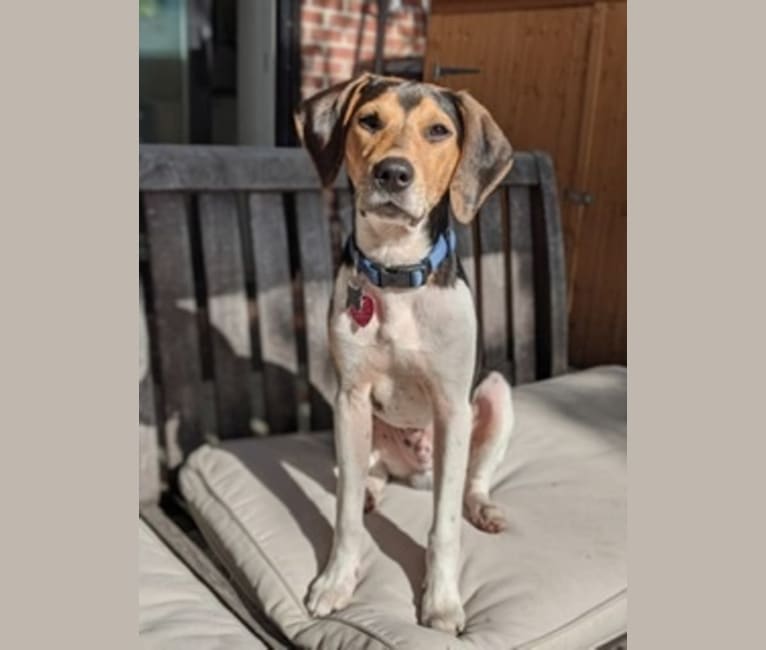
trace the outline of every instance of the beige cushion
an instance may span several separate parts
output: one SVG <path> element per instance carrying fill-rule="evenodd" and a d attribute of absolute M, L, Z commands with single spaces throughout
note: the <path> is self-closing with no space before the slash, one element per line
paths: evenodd
<path fill-rule="evenodd" d="M 396 484 L 388 485 L 379 510 L 365 517 L 367 530 L 360 583 L 350 606 L 324 619 L 311 619 L 303 604 L 308 585 L 327 558 L 331 540 L 335 500 L 334 460 L 330 435 L 308 434 L 234 440 L 218 448 L 206 446 L 193 453 L 181 474 L 181 487 L 199 526 L 240 583 L 249 585 L 252 597 L 292 641 L 306 648 L 559 648 L 567 650 L 592 647 L 626 630 L 626 369 L 603 367 L 513 389 L 517 423 L 509 449 L 494 484 L 493 496 L 506 505 L 511 527 L 499 535 L 485 534 L 463 521 L 460 587 L 467 619 L 466 631 L 457 639 L 417 625 L 417 610 L 424 567 L 424 550 L 432 514 L 432 494 Z"/>
<path fill-rule="evenodd" d="M 231 650 L 244 649 L 255 650 L 265 647 L 190 571 L 168 548 L 144 522 L 139 519 L 139 631 L 142 647 L 166 650 Z"/>

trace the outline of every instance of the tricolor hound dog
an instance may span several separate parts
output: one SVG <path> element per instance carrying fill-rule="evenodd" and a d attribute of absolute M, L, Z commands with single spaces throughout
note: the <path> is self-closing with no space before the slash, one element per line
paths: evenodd
<path fill-rule="evenodd" d="M 421 623 L 455 634 L 464 627 L 464 614 L 458 589 L 459 548 L 462 505 L 474 527 L 494 533 L 506 528 L 505 515 L 489 496 L 490 479 L 506 450 L 513 423 L 510 385 L 499 373 L 491 372 L 479 383 L 476 314 L 472 296 L 456 253 L 451 216 L 466 225 L 512 166 L 512 147 L 486 109 L 464 91 L 456 92 L 432 85 L 366 74 L 330 88 L 304 101 L 296 113 L 296 126 L 325 186 L 333 182 L 343 161 L 354 192 L 354 227 L 335 281 L 329 317 L 329 343 L 340 381 L 334 407 L 336 453 L 339 473 L 334 541 L 327 565 L 311 586 L 306 602 L 311 613 L 320 617 L 349 604 L 357 582 L 364 511 L 374 508 L 389 477 L 434 490 L 434 517 L 429 536 L 421 611 Z"/>

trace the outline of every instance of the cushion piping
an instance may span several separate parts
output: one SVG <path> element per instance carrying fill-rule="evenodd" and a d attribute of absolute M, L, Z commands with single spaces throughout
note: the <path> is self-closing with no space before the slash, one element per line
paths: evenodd
<path fill-rule="evenodd" d="M 280 572 L 276 570 L 268 555 L 239 520 L 216 490 L 196 467 L 188 466 L 191 471 L 200 479 L 210 495 L 215 501 L 236 523 L 237 527 L 258 551 L 259 555 L 263 558 L 267 566 L 302 612 L 308 613 L 303 603 L 296 595 L 286 582 Z M 548 633 L 517 646 L 517 650 L 531 650 L 538 644 L 561 635 L 582 621 L 598 613 L 626 594 L 627 588 L 619 592 Z M 354 629 L 381 643 L 387 648 L 394 648 L 389 643 L 367 628 L 356 623 L 333 617 L 325 617 L 321 619 L 314 619 L 309 616 L 309 624 L 297 633 L 301 635 L 319 621 L 332 621 Z M 203 525 L 211 533 L 214 538 L 216 534 L 208 527 Z M 198 514 L 199 521 L 205 519 Z"/>
<path fill-rule="evenodd" d="M 208 493 L 212 496 L 218 505 L 224 509 L 247 539 L 253 544 L 272 572 L 301 611 L 308 614 L 304 604 L 291 589 L 289 585 L 280 573 L 275 568 L 270 558 L 248 531 L 211 484 L 206 479 L 204 475 L 195 467 L 189 467 L 201 481 L 207 489 Z M 198 512 L 198 520 L 205 520 Z"/>
<path fill-rule="evenodd" d="M 338 618 L 334 616 L 326 616 L 319 619 L 312 619 L 312 623 L 297 634 L 296 639 L 320 623 L 324 623 L 329 622 L 338 623 L 344 626 L 349 627 L 357 631 L 366 635 L 371 639 L 379 642 L 388 650 L 395 650 L 396 646 L 391 644 L 387 641 L 365 627 L 356 623 Z"/>
<path fill-rule="evenodd" d="M 562 635 L 583 621 L 599 613 L 625 596 L 627 592 L 627 588 L 625 588 L 598 604 L 591 608 L 552 631 L 545 634 L 533 640 L 525 642 L 521 645 L 516 647 L 516 650 L 532 650 L 537 644 L 554 639 Z"/>
<path fill-rule="evenodd" d="M 234 582 L 235 590 L 242 596 L 246 606 L 249 605 L 249 609 L 256 609 L 258 614 L 252 614 L 257 618 L 261 616 L 265 617 L 267 622 L 273 629 L 272 634 L 282 639 L 285 632 L 267 615 L 263 606 L 253 595 L 251 585 L 239 567 L 230 568 L 227 562 L 226 566 L 227 571 L 224 575 L 226 578 Z M 213 553 L 219 557 L 230 554 L 226 549 L 224 544 L 220 542 L 214 531 L 206 524 L 194 521 L 203 533 L 203 536 L 210 546 Z M 204 531 L 208 532 L 207 536 Z"/>
<path fill-rule="evenodd" d="M 212 485 L 206 479 L 202 473 L 195 467 L 188 465 L 186 466 L 199 478 L 216 503 L 224 509 L 232 519 L 236 521 L 237 526 L 258 551 L 273 575 L 275 576 L 302 612 L 306 614 L 309 619 L 309 624 L 298 632 L 298 636 L 311 627 L 320 620 L 329 620 L 349 627 L 365 634 L 370 638 L 383 644 L 386 648 L 393 650 L 393 646 L 365 627 L 345 620 L 332 617 L 325 617 L 321 619 L 315 619 L 309 615 L 302 601 L 298 598 L 280 573 L 274 566 L 269 557 L 235 515 Z M 205 527 L 211 529 L 205 525 L 200 526 L 199 521 L 204 519 L 190 501 L 189 506 L 197 513 L 197 524 L 201 529 Z M 211 535 L 217 537 L 216 533 L 212 530 Z M 221 543 L 220 545 L 225 548 L 225 544 Z M 263 608 L 258 604 L 261 612 Z M 248 584 L 249 589 L 253 587 Z"/>

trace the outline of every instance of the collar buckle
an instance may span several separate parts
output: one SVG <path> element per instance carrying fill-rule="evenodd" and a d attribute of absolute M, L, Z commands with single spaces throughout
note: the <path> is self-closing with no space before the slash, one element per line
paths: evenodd
<path fill-rule="evenodd" d="M 384 288 L 392 287 L 399 288 L 410 288 L 420 286 L 428 275 L 419 263 L 415 265 L 398 267 L 397 268 L 379 267 L 377 270 L 379 274 L 379 287 Z"/>

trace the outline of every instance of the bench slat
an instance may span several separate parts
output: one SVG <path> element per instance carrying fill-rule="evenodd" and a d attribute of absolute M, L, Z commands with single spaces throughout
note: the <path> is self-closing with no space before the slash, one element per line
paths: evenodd
<path fill-rule="evenodd" d="M 337 221 L 338 221 L 337 244 L 338 249 L 335 257 L 336 263 L 334 267 L 336 272 L 337 271 L 343 256 L 343 248 L 349 235 L 353 232 L 354 208 L 354 197 L 349 189 L 335 191 L 335 197 Z"/>
<path fill-rule="evenodd" d="M 251 193 L 249 197 L 249 218 L 254 256 L 255 278 L 259 325 L 259 336 L 263 366 L 266 418 L 271 432 L 288 432 L 297 430 L 296 377 L 298 373 L 298 359 L 295 333 L 294 310 L 288 252 L 288 240 L 282 195 L 276 193 Z"/>
<path fill-rule="evenodd" d="M 535 309 L 532 226 L 529 189 L 522 186 L 508 186 L 510 249 L 510 290 L 512 324 L 510 335 L 512 343 L 513 373 L 515 385 L 525 383 L 535 380 L 536 370 L 535 325 Z"/>
<path fill-rule="evenodd" d="M 150 261 L 160 362 L 160 370 L 165 418 L 163 430 L 168 465 L 172 470 L 194 449 L 205 441 L 199 408 L 203 401 L 201 363 L 188 217 L 188 207 L 184 196 L 177 193 L 147 193 L 144 202 L 150 254 Z"/>
<path fill-rule="evenodd" d="M 184 145 L 142 145 L 140 153 L 140 185 L 142 190 L 245 191 L 289 191 L 321 188 L 320 180 L 307 152 L 299 148 L 220 146 L 191 147 Z M 340 187 L 345 184 L 345 175 L 340 173 L 334 184 Z"/>
<path fill-rule="evenodd" d="M 468 281 L 469 286 L 474 295 L 475 299 L 478 299 L 477 294 L 475 254 L 474 236 L 471 224 L 465 225 L 455 222 L 453 226 L 455 230 L 457 255 L 460 259 L 463 268 Z"/>
<path fill-rule="evenodd" d="M 505 240 L 502 190 L 492 193 L 482 208 L 478 220 L 481 255 L 480 259 L 481 271 L 481 298 L 479 302 L 481 309 L 482 334 L 486 368 L 500 371 L 507 377 L 511 368 L 508 360 L 507 285 L 505 259 Z"/>
<path fill-rule="evenodd" d="M 332 423 L 332 410 L 330 406 L 333 402 L 337 382 L 328 347 L 327 327 L 329 303 L 332 291 L 333 275 L 329 222 L 322 209 L 323 205 L 319 192 L 297 192 L 295 198 L 301 270 L 303 285 L 303 296 L 310 389 L 311 429 L 318 430 L 330 428 Z"/>
<path fill-rule="evenodd" d="M 319 178 L 306 151 L 296 148 L 226 146 L 151 145 L 145 144 L 140 146 L 140 190 L 145 191 L 277 191 L 320 190 Z M 525 185 L 538 183 L 538 172 L 534 157 L 527 152 L 517 152 L 513 167 L 506 178 L 506 182 Z M 335 188 L 348 187 L 348 178 L 342 169 L 333 184 Z"/>
<path fill-rule="evenodd" d="M 538 361 L 538 379 L 565 373 L 568 368 L 566 273 L 564 261 L 564 247 L 555 174 L 551 157 L 543 152 L 534 152 L 541 184 L 533 189 L 532 198 L 534 255 L 535 265 L 537 339 L 541 345 Z"/>
<path fill-rule="evenodd" d="M 346 238 L 350 235 L 353 229 L 354 207 L 352 192 L 348 189 L 344 189 L 336 192 L 337 209 L 341 227 L 342 243 L 345 243 Z"/>
<path fill-rule="evenodd" d="M 160 459 L 158 443 L 156 402 L 154 396 L 153 378 L 148 330 L 144 302 L 143 287 L 139 285 L 140 290 L 139 321 L 139 503 L 155 503 L 159 500 L 160 486 Z"/>
<path fill-rule="evenodd" d="M 249 382 L 252 360 L 247 298 L 243 265 L 243 251 L 239 228 L 236 196 L 231 193 L 201 193 L 198 198 L 200 227 L 207 292 L 207 300 L 211 337 L 218 431 L 220 439 L 248 435 L 250 430 L 250 415 Z"/>

